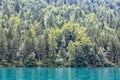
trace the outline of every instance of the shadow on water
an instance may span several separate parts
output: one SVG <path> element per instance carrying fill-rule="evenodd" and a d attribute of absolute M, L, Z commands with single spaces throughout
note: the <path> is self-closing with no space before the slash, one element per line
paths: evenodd
<path fill-rule="evenodd" d="M 0 80 L 120 80 L 120 68 L 0 68 Z"/>

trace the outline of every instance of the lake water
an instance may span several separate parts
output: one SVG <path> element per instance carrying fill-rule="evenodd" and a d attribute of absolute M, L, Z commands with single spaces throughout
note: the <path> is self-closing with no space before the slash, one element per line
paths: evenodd
<path fill-rule="evenodd" d="M 120 80 L 120 68 L 0 68 L 0 80 Z"/>

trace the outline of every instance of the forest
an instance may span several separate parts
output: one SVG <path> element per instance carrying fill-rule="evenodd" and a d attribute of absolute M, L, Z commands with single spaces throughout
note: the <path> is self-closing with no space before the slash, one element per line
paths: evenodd
<path fill-rule="evenodd" d="M 109 67 L 120 66 L 120 0 L 0 0 L 0 67 Z"/>

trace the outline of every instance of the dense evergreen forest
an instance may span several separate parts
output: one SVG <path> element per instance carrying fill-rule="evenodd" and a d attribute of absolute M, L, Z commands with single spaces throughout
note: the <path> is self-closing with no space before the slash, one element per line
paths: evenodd
<path fill-rule="evenodd" d="M 14 67 L 26 66 L 33 67 L 31 66 L 52 67 L 97 67 L 120 66 L 120 0 L 0 0 L 0 67 L 5 67 L 16 66 Z"/>

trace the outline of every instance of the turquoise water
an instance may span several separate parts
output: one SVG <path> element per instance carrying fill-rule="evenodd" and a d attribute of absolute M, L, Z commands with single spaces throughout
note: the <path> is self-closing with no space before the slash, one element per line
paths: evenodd
<path fill-rule="evenodd" d="M 0 68 L 0 80 L 120 80 L 120 68 Z"/>

